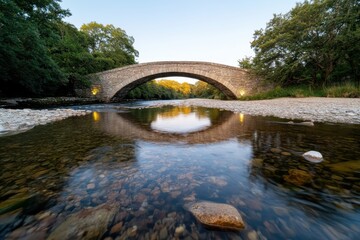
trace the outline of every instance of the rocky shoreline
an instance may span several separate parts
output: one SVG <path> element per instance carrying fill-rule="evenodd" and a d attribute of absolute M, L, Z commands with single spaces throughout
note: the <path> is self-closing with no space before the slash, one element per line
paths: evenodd
<path fill-rule="evenodd" d="M 244 101 L 228 101 L 204 99 L 189 99 L 170 105 L 187 106 L 196 106 L 212 108 L 217 108 L 250 115 L 259 116 L 272 116 L 282 118 L 305 121 L 320 122 L 335 123 L 360 124 L 360 98 L 326 98 L 313 97 L 309 98 L 283 98 L 268 100 Z M 160 103 L 155 106 L 169 105 Z"/>
<path fill-rule="evenodd" d="M 272 116 L 282 118 L 306 121 L 335 123 L 360 124 L 360 99 L 338 98 L 280 98 L 280 99 L 249 101 L 228 101 L 204 99 L 191 99 L 170 103 L 171 105 L 180 106 L 196 106 L 222 109 L 250 115 L 267 116 Z M 69 117 L 86 115 L 92 111 L 65 109 L 48 110 L 16 109 L 6 109 L 0 108 L 0 135 L 9 134 L 25 131 L 30 129 L 37 125 L 43 125 L 54 121 L 58 121 Z M 168 101 L 163 103 L 158 103 L 147 107 L 161 107 L 159 106 L 170 105 Z"/>
<path fill-rule="evenodd" d="M 50 110 L 44 109 L 45 110 L 19 109 L 4 109 L 0 108 L 0 135 L 7 135 L 26 131 L 38 125 L 44 125 L 51 122 L 58 121 L 62 120 L 69 117 L 78 116 L 82 116 L 92 112 L 90 111 L 81 110 L 63 109 Z"/>
<path fill-rule="evenodd" d="M 45 98 L 20 98 L 4 99 L 0 99 L 0 108 L 22 109 L 26 108 L 37 109 L 41 109 L 53 107 L 74 105 L 78 105 L 93 104 L 100 103 L 100 101 L 96 99 L 92 98 L 67 97 L 49 97 Z"/>

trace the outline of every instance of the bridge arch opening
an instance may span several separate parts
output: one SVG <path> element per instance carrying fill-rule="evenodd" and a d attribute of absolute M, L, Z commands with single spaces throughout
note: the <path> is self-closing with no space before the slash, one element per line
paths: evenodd
<path fill-rule="evenodd" d="M 246 71 L 240 68 L 215 63 L 190 61 L 166 61 L 162 62 L 153 62 L 136 64 L 105 71 L 91 75 L 91 89 L 78 89 L 78 95 L 90 97 L 93 93 L 93 97 L 105 102 L 114 101 L 121 99 L 132 89 L 151 80 L 156 79 L 174 76 L 175 77 L 185 77 L 197 79 L 205 82 L 220 90 L 229 99 L 236 99 L 242 96 L 250 95 L 263 90 L 267 87 L 265 86 L 260 86 L 260 80 Z M 91 91 L 94 87 L 96 91 Z"/>
<path fill-rule="evenodd" d="M 217 89 L 225 95 L 227 99 L 236 99 L 237 97 L 231 90 L 217 80 L 201 75 L 192 73 L 180 72 L 164 72 L 166 73 L 161 73 L 153 74 L 143 77 L 140 78 L 128 84 L 117 91 L 111 99 L 113 101 L 118 101 L 122 99 L 132 90 L 140 86 L 145 83 L 156 79 L 167 78 L 171 81 L 171 77 L 184 77 L 193 79 L 205 82 L 211 85 Z"/>

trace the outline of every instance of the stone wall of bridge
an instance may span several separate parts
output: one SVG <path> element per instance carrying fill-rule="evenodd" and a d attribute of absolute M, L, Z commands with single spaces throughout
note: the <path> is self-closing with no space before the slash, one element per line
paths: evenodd
<path fill-rule="evenodd" d="M 214 86 L 220 90 L 230 99 L 235 99 L 244 95 L 250 95 L 255 93 L 261 91 L 260 84 L 260 80 L 250 74 L 245 70 L 235 67 L 220 64 L 205 62 L 173 61 L 167 62 L 155 62 L 131 65 L 102 72 L 92 75 L 92 83 L 91 88 L 79 93 L 81 95 L 92 95 L 100 100 L 108 102 L 115 98 L 120 99 L 126 95 L 130 90 L 148 81 L 158 78 L 163 78 L 173 76 L 188 77 L 204 81 Z"/>

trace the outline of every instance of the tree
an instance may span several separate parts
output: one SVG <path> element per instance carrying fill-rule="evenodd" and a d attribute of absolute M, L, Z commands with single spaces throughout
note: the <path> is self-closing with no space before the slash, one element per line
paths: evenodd
<path fill-rule="evenodd" d="M 8 0 L 0 0 L 0 69 L 1 75 L 0 82 L 3 95 L 12 96 L 37 95 L 54 94 L 58 87 L 65 84 L 65 76 L 51 57 L 46 44 L 50 41 L 48 37 L 53 33 L 50 27 L 45 29 L 41 26 L 46 26 L 56 19 L 62 18 L 66 13 L 66 11 L 62 11 L 59 6 L 57 0 L 40 0 L 26 1 L 16 0 L 12 1 Z"/>
<path fill-rule="evenodd" d="M 254 35 L 254 39 L 251 44 L 256 56 L 252 59 L 244 59 L 239 62 L 240 66 L 249 69 L 262 76 L 266 79 L 284 85 L 288 85 L 302 83 L 314 85 L 325 85 L 330 82 L 339 81 L 350 78 L 354 80 L 359 78 L 359 57 L 359 15 L 359 0 L 314 0 L 299 3 L 287 14 L 274 15 L 265 28 L 255 31 Z"/>
<path fill-rule="evenodd" d="M 68 81 L 67 88 L 62 92 L 64 93 L 71 94 L 76 87 L 80 87 L 88 84 L 88 80 L 87 75 L 93 73 L 100 71 L 102 68 L 95 59 L 93 55 L 89 52 L 88 47 L 89 46 L 88 41 L 87 35 L 85 33 L 81 32 L 74 26 L 70 24 L 63 22 L 57 22 L 57 28 L 58 34 L 60 38 L 56 45 L 51 48 L 51 55 L 52 57 L 64 73 Z"/>
<path fill-rule="evenodd" d="M 89 50 L 101 65 L 104 70 L 136 63 L 135 58 L 138 57 L 138 52 L 133 46 L 134 38 L 127 35 L 125 31 L 120 28 L 117 28 L 110 24 L 108 25 L 104 25 L 94 22 L 90 22 L 89 24 L 85 24 L 79 29 L 83 32 L 88 36 L 89 46 Z"/>
<path fill-rule="evenodd" d="M 191 98 L 196 97 L 205 98 L 226 99 L 226 96 L 219 90 L 211 85 L 201 81 L 196 82 L 195 85 L 186 82 L 182 83 L 172 80 L 161 79 L 156 81 L 154 80 L 141 85 L 134 89 L 129 92 L 125 98 L 128 99 L 174 99 Z"/>
<path fill-rule="evenodd" d="M 343 79 L 351 75 L 353 79 L 357 81 L 359 87 L 360 85 L 360 45 L 358 44 L 360 41 L 360 4 L 359 0 L 343 0 L 341 1 L 331 0 L 329 4 L 333 6 L 334 10 L 337 14 L 334 16 L 333 23 L 338 25 L 339 33 L 336 38 L 337 48 L 341 57 L 338 66 L 334 70 L 334 75 L 338 78 Z"/>
<path fill-rule="evenodd" d="M 61 94 L 66 94 L 73 89 L 74 85 L 80 83 L 86 83 L 88 74 L 134 63 L 138 53 L 133 46 L 134 39 L 126 35 L 125 31 L 112 25 L 103 26 L 94 22 L 83 26 L 83 31 L 79 31 L 72 25 L 61 21 L 64 17 L 70 15 L 68 10 L 61 9 L 59 4 L 60 0 L 0 0 L 0 70 L 1 74 L 0 81 L 1 86 L 0 95 L 9 96 L 49 96 Z"/>
<path fill-rule="evenodd" d="M 203 98 L 220 99 L 226 99 L 226 96 L 219 90 L 213 86 L 205 82 L 201 81 L 197 81 L 193 87 L 192 91 L 192 95 L 195 97 Z"/>

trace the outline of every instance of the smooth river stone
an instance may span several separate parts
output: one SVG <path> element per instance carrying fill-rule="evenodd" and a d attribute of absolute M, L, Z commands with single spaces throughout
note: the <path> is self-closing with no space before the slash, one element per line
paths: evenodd
<path fill-rule="evenodd" d="M 302 156 L 307 160 L 314 163 L 318 163 L 323 161 L 323 157 L 321 153 L 316 151 L 309 151 L 305 153 Z"/>
<path fill-rule="evenodd" d="M 297 186 L 301 186 L 310 183 L 312 180 L 313 176 L 309 173 L 303 170 L 295 169 L 290 169 L 288 172 L 289 174 L 283 177 L 286 182 L 291 183 Z"/>
<path fill-rule="evenodd" d="M 100 239 L 107 230 L 107 226 L 113 219 L 120 206 L 116 204 L 112 205 L 103 204 L 93 208 L 84 209 L 76 213 L 71 215 L 61 224 L 53 231 L 47 239 L 50 240 L 85 239 Z"/>
<path fill-rule="evenodd" d="M 185 205 L 185 208 L 189 211 L 195 216 L 197 220 L 206 226 L 209 227 L 217 228 L 225 230 L 241 230 L 245 228 L 245 224 L 240 214 L 236 208 L 232 206 L 227 204 L 217 203 L 205 201 L 198 201 L 200 202 L 190 203 Z"/>
<path fill-rule="evenodd" d="M 356 172 L 360 171 L 360 160 L 352 160 L 350 161 L 346 161 L 337 163 L 329 164 L 328 167 L 330 167 L 333 171 L 340 172 Z"/>

